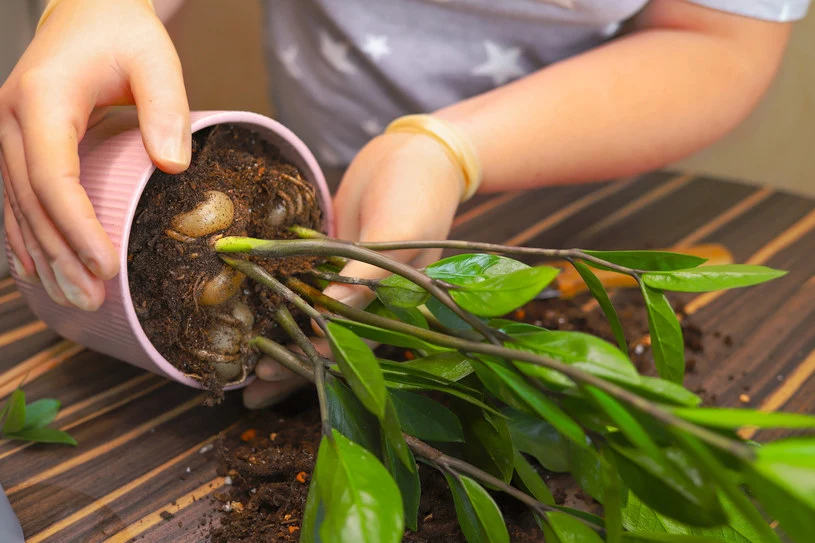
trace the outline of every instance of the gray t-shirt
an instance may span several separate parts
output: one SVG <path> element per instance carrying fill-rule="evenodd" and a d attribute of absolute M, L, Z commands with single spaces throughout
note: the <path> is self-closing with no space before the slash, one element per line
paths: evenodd
<path fill-rule="evenodd" d="M 556 62 L 597 46 L 615 35 L 621 23 L 645 7 L 647 0 L 265 0 L 266 46 L 272 70 L 273 99 L 280 120 L 300 136 L 325 166 L 346 166 L 361 147 L 395 118 L 410 113 L 429 112 L 489 90 Z M 708 7 L 754 18 L 778 21 L 793 21 L 804 17 L 810 0 L 688 0 Z"/>

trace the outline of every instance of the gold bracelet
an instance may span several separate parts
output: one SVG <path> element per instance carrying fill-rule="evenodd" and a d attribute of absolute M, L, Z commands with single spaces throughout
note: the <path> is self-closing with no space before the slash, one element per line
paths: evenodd
<path fill-rule="evenodd" d="M 459 129 L 451 123 L 428 114 L 419 114 L 400 117 L 389 124 L 384 133 L 391 133 L 400 132 L 426 135 L 437 141 L 462 171 L 464 182 L 461 197 L 462 202 L 472 197 L 480 186 L 482 178 L 482 168 L 475 147 L 468 137 Z"/>
<path fill-rule="evenodd" d="M 62 0 L 50 0 L 46 6 L 41 16 L 36 28 L 35 32 L 38 32 L 42 26 Z M 143 0 L 149 6 L 151 10 L 155 12 L 155 8 L 153 4 L 153 0 Z"/>

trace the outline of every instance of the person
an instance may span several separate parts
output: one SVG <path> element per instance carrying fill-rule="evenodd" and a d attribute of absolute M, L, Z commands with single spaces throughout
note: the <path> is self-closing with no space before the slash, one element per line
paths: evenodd
<path fill-rule="evenodd" d="M 339 238 L 369 240 L 444 239 L 463 194 L 520 189 L 556 183 L 578 183 L 630 175 L 666 165 L 715 141 L 745 118 L 765 92 L 779 66 L 793 21 L 805 16 L 809 0 L 616 0 L 266 0 L 265 16 L 274 97 L 281 120 L 300 136 L 326 166 L 348 166 L 335 198 Z M 14 254 L 12 264 L 22 276 L 40 279 L 54 300 L 92 311 L 104 301 L 103 281 L 117 275 L 117 258 L 79 182 L 77 147 L 97 107 L 136 103 L 145 148 L 158 167 L 170 173 L 183 171 L 190 162 L 189 110 L 178 55 L 155 10 L 166 17 L 179 0 L 108 0 L 51 0 L 33 40 L 0 90 L 0 141 L 6 233 Z M 260 378 L 243 393 L 248 407 L 268 406 L 300 384 L 297 379 L 270 360 L 262 360 L 255 370 Z M 363 293 L 350 286 L 332 285 L 330 295 L 361 305 Z M 401 252 L 399 258 L 420 266 L 438 256 L 436 252 Z M 353 262 L 344 273 L 368 278 L 379 272 Z M 424 114 L 402 123 L 402 129 L 381 130 L 406 114 Z"/>

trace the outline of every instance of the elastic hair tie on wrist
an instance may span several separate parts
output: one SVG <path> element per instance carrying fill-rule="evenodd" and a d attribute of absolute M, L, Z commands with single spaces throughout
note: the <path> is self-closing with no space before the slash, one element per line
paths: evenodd
<path fill-rule="evenodd" d="M 54 10 L 60 3 L 63 0 L 50 0 L 46 6 L 41 16 L 36 28 L 35 33 L 38 32 L 45 22 L 50 16 Z M 155 12 L 155 8 L 153 4 L 153 0 L 142 0 L 148 5 L 153 12 Z"/>
<path fill-rule="evenodd" d="M 400 117 L 389 124 L 384 133 L 408 133 L 425 135 L 432 138 L 443 147 L 452 160 L 459 166 L 463 174 L 464 184 L 461 196 L 462 203 L 469 199 L 475 194 L 481 183 L 482 177 L 482 168 L 476 150 L 470 139 L 451 123 L 428 114 L 419 114 Z"/>

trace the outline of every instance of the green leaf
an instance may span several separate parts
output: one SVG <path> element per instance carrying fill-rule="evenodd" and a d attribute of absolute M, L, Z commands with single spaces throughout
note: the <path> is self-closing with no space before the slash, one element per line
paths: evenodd
<path fill-rule="evenodd" d="M 694 268 L 704 263 L 706 259 L 690 255 L 686 255 L 672 252 L 635 250 L 631 251 L 602 251 L 584 250 L 585 253 L 602 259 L 613 264 L 639 270 L 656 271 L 667 271 Z M 591 266 L 600 269 L 611 269 L 605 266 L 591 262 L 586 263 Z"/>
<path fill-rule="evenodd" d="M 602 543 L 603 539 L 598 535 L 597 531 L 582 521 L 564 512 L 548 512 L 546 516 L 549 525 L 558 538 L 561 543 Z"/>
<path fill-rule="evenodd" d="M 418 468 L 412 453 L 408 451 L 411 464 L 410 469 L 403 464 L 397 457 L 395 451 L 388 441 L 384 442 L 384 457 L 387 469 L 391 473 L 399 488 L 402 497 L 406 526 L 415 532 L 418 527 L 418 511 L 420 503 L 421 491 L 421 486 L 418 472 Z"/>
<path fill-rule="evenodd" d="M 566 437 L 582 447 L 589 447 L 589 442 L 582 428 L 554 402 L 530 384 L 518 373 L 500 364 L 484 360 L 488 366 L 524 403 L 529 409 L 543 419 L 547 421 Z"/>
<path fill-rule="evenodd" d="M 476 482 L 465 475 L 457 478 L 448 474 L 444 474 L 453 495 L 455 508 L 461 529 L 469 543 L 509 543 L 509 535 L 503 518 L 497 505 L 487 491 Z"/>
<path fill-rule="evenodd" d="M 348 387 L 339 380 L 328 377 L 326 386 L 328 414 L 331 427 L 337 430 L 350 439 L 370 451 L 378 451 L 379 443 L 379 422 L 361 403 Z"/>
<path fill-rule="evenodd" d="M 333 430 L 333 441 L 325 437 L 321 441 L 314 476 L 324 509 L 325 515 L 318 529 L 322 540 L 353 543 L 364 542 L 376 543 L 401 542 L 404 528 L 404 511 L 399 489 L 392 477 L 376 457 L 338 432 Z"/>
<path fill-rule="evenodd" d="M 728 265 L 705 266 L 693 269 L 662 272 L 643 273 L 642 279 L 646 285 L 656 289 L 683 292 L 704 292 L 756 285 L 786 275 L 786 272 L 762 266 L 732 264 Z"/>
<path fill-rule="evenodd" d="M 41 443 L 47 443 L 64 444 L 76 446 L 77 442 L 71 435 L 64 431 L 52 428 L 34 428 L 21 430 L 17 432 L 4 434 L 4 438 Z"/>
<path fill-rule="evenodd" d="M 322 543 L 319 530 L 325 519 L 325 508 L 321 496 L 321 490 L 317 475 L 325 472 L 325 467 L 318 470 L 316 466 L 311 481 L 304 511 L 304 516 L 301 529 L 300 543 Z M 319 456 L 317 462 L 317 466 L 321 465 Z"/>
<path fill-rule="evenodd" d="M 432 296 L 425 305 L 426 309 L 438 320 L 440 324 L 446 328 L 455 332 L 461 332 L 471 330 L 472 326 L 457 315 L 449 308 L 437 299 Z"/>
<path fill-rule="evenodd" d="M 693 407 L 699 405 L 702 401 L 700 397 L 685 388 L 681 385 L 663 379 L 645 376 L 641 376 L 638 383 L 619 381 L 610 376 L 608 380 L 612 381 L 624 388 L 634 391 L 645 398 L 663 403 L 674 404 Z"/>
<path fill-rule="evenodd" d="M 381 421 L 385 416 L 387 393 L 382 372 L 374 354 L 365 342 L 361 339 L 351 330 L 335 322 L 328 322 L 327 327 L 330 346 L 343 375 L 362 404 Z"/>
<path fill-rule="evenodd" d="M 680 384 L 683 382 L 685 368 L 684 351 L 684 342 L 680 324 L 664 293 L 642 284 L 642 291 L 646 304 L 651 340 L 652 350 L 656 367 L 661 378 Z"/>
<path fill-rule="evenodd" d="M 601 453 L 601 461 L 604 492 L 604 511 L 605 517 L 606 539 L 606 543 L 619 543 L 622 539 L 623 526 L 622 523 L 622 510 L 624 494 L 621 480 L 614 464 L 614 455 L 605 447 Z"/>
<path fill-rule="evenodd" d="M 626 408 L 609 395 L 593 386 L 586 386 L 585 389 L 595 402 L 611 419 L 618 428 L 632 444 L 640 449 L 656 462 L 661 462 L 665 461 L 664 455 L 657 444 Z"/>
<path fill-rule="evenodd" d="M 419 370 L 452 381 L 458 381 L 469 375 L 474 371 L 470 359 L 458 352 L 454 351 L 448 351 L 402 363 L 403 366 Z"/>
<path fill-rule="evenodd" d="M 615 463 L 623 480 L 635 494 L 656 511 L 684 523 L 697 526 L 716 526 L 726 522 L 726 516 L 715 492 L 696 472 L 684 470 L 690 466 L 683 465 L 681 470 L 675 463 L 658 463 L 638 449 L 612 444 L 612 449 L 615 453 Z"/>
<path fill-rule="evenodd" d="M 745 427 L 768 428 L 808 429 L 815 428 L 815 417 L 806 414 L 775 412 L 766 412 L 746 409 L 726 408 L 678 408 L 673 410 L 675 414 L 695 424 L 717 428 L 730 429 Z"/>
<path fill-rule="evenodd" d="M 765 445 L 757 449 L 757 458 L 746 472 L 747 483 L 766 510 L 777 519 L 786 533 L 796 541 L 803 542 L 811 541 L 815 528 L 815 438 L 794 438 Z"/>
<path fill-rule="evenodd" d="M 511 480 L 514 469 L 514 447 L 506 420 L 500 416 L 496 416 L 475 408 L 470 405 L 456 402 L 453 407 L 461 422 L 464 431 L 465 441 L 464 455 L 466 460 L 507 483 Z"/>
<path fill-rule="evenodd" d="M 531 455 L 546 469 L 553 472 L 562 473 L 569 471 L 569 459 L 565 438 L 550 424 L 538 418 L 512 408 L 505 408 L 501 411 L 507 416 L 507 424 L 510 431 L 512 440 L 518 450 Z"/>
<path fill-rule="evenodd" d="M 376 294 L 384 304 L 392 307 L 407 308 L 414 308 L 423 304 L 428 300 L 430 296 L 426 290 L 407 279 L 399 275 L 392 275 L 380 281 L 376 289 Z"/>
<path fill-rule="evenodd" d="M 503 275 L 490 277 L 449 291 L 452 298 L 464 309 L 478 316 L 487 317 L 494 317 L 504 315 L 529 302 L 555 278 L 559 272 L 557 268 L 545 266 L 522 269 Z"/>
<path fill-rule="evenodd" d="M 622 536 L 623 543 L 634 543 L 643 541 L 650 542 L 681 543 L 717 543 L 721 540 L 711 536 L 697 535 L 681 535 L 671 534 L 649 533 L 627 533 Z"/>
<path fill-rule="evenodd" d="M 628 353 L 627 343 L 622 325 L 618 315 L 603 284 L 591 270 L 591 269 L 584 264 L 578 261 L 574 261 L 573 264 L 594 297 L 600 306 L 609 323 L 620 348 L 623 353 Z"/>
<path fill-rule="evenodd" d="M 637 382 L 640 378 L 636 368 L 626 355 L 615 346 L 597 337 L 582 332 L 541 330 L 533 332 L 510 334 L 514 341 L 506 342 L 505 347 L 531 352 L 571 364 L 581 363 L 581 368 L 592 373 L 613 374 L 619 379 L 626 379 Z M 555 386 L 566 387 L 574 386 L 571 380 L 562 374 L 550 369 L 522 362 L 515 364 L 526 374 L 540 379 Z"/>
<path fill-rule="evenodd" d="M 452 256 L 438 261 L 426 267 L 424 271 L 430 277 L 456 285 L 463 286 L 478 282 L 490 277 L 501 276 L 522 269 L 526 269 L 530 267 L 518 261 L 504 256 L 478 253 L 480 254 L 465 254 Z"/>
<path fill-rule="evenodd" d="M 59 401 L 55 399 L 41 399 L 26 405 L 24 429 L 44 428 L 53 422 L 56 417 L 61 405 Z"/>
<path fill-rule="evenodd" d="M 430 379 L 393 371 L 383 367 L 383 372 L 385 376 L 386 386 L 392 390 L 409 390 L 428 391 L 432 390 L 444 393 L 459 399 L 474 406 L 497 415 L 501 413 L 482 401 L 480 393 L 468 387 L 463 386 L 455 382 L 444 383 L 434 379 Z"/>
<path fill-rule="evenodd" d="M 405 440 L 403 435 L 400 421 L 394 406 L 393 399 L 389 396 L 387 402 L 385 413 L 385 417 L 380 421 L 384 436 L 393 449 L 397 456 L 402 462 L 407 469 L 412 469 L 414 464 L 410 450 Z"/>
<path fill-rule="evenodd" d="M 404 431 L 413 436 L 426 441 L 449 442 L 464 442 L 464 437 L 461 424 L 455 414 L 443 405 L 421 394 L 400 390 L 392 390 L 391 396 L 400 422 Z"/>
<path fill-rule="evenodd" d="M 428 323 L 422 312 L 415 308 L 404 308 L 387 306 L 379 300 L 375 300 L 366 307 L 366 311 L 386 318 L 403 322 L 424 329 L 429 329 Z"/>
<path fill-rule="evenodd" d="M 331 322 L 354 332 L 357 336 L 380 343 L 408 349 L 414 349 L 431 353 L 450 350 L 435 345 L 405 333 L 397 332 L 388 330 L 371 325 L 356 322 L 339 318 L 335 318 Z"/>
<path fill-rule="evenodd" d="M 593 498 L 601 503 L 605 503 L 605 488 L 603 480 L 603 473 L 602 462 L 599 453 L 593 448 L 580 448 L 576 446 L 571 442 L 566 442 L 567 457 L 569 460 L 569 470 L 575 478 L 582 489 Z"/>
<path fill-rule="evenodd" d="M 8 401 L 8 406 L 6 412 L 6 417 L 2 429 L 2 433 L 6 435 L 15 433 L 21 430 L 24 426 L 26 413 L 25 394 L 21 389 L 15 389 L 12 393 Z"/>
<path fill-rule="evenodd" d="M 542 503 L 554 506 L 555 504 L 554 498 L 546 484 L 536 470 L 526 459 L 521 452 L 516 450 L 514 465 L 516 476 L 512 479 L 516 486 L 524 490 L 529 494 Z"/>

